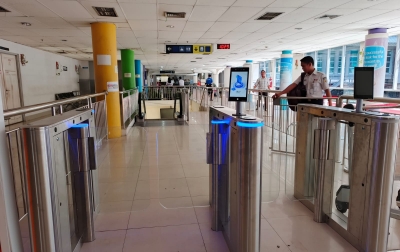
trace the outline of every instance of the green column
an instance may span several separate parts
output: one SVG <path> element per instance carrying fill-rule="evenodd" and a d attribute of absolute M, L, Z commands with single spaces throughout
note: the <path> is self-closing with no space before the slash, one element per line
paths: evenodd
<path fill-rule="evenodd" d="M 121 52 L 122 73 L 123 86 L 125 90 L 136 88 L 135 73 L 135 68 L 134 51 L 129 49 L 122 49 Z"/>

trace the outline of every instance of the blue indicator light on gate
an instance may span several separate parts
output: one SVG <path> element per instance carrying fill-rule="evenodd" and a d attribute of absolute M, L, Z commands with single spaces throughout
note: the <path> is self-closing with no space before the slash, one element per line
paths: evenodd
<path fill-rule="evenodd" d="M 71 126 L 71 128 L 85 128 L 89 126 L 88 124 L 78 124 Z"/>
<path fill-rule="evenodd" d="M 227 120 L 213 120 L 212 119 L 211 124 L 228 124 L 231 123 Z"/>
<path fill-rule="evenodd" d="M 254 128 L 263 127 L 264 125 L 264 123 L 249 123 L 241 122 L 237 122 L 237 126 L 239 127 L 250 128 Z"/>

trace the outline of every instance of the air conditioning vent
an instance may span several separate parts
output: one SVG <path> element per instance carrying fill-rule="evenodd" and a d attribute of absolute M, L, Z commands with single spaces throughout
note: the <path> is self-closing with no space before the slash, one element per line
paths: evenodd
<path fill-rule="evenodd" d="M 189 61 L 192 62 L 197 62 L 195 61 Z"/>
<path fill-rule="evenodd" d="M 10 12 L 10 11 L 0 6 L 0 12 Z"/>
<path fill-rule="evenodd" d="M 255 20 L 271 20 L 277 17 L 282 14 L 284 13 L 282 12 L 268 12 L 264 14 Z"/>
<path fill-rule="evenodd" d="M 314 19 L 334 19 L 339 17 L 342 15 L 325 15 L 321 16 Z"/>
<path fill-rule="evenodd" d="M 194 59 L 202 59 L 202 57 L 197 57 Z"/>
<path fill-rule="evenodd" d="M 185 18 L 186 14 L 185 12 L 164 12 L 164 16 L 167 18 Z"/>
<path fill-rule="evenodd" d="M 108 7 L 94 7 L 93 5 L 94 10 L 96 11 L 99 16 L 110 17 L 118 17 L 118 16 L 114 8 Z"/>
<path fill-rule="evenodd" d="M 64 50 L 62 51 L 56 52 L 59 54 L 68 54 L 68 52 L 65 52 Z"/>

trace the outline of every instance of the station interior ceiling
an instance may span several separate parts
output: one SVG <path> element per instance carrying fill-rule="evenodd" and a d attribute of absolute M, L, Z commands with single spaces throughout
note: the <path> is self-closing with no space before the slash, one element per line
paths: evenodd
<path fill-rule="evenodd" d="M 304 53 L 363 41 L 370 28 L 387 28 L 390 35 L 400 34 L 400 0 L 221 0 L 100 0 L 96 1 L 80 0 L 0 0 L 0 6 L 8 12 L 0 12 L 0 39 L 2 39 L 81 60 L 92 60 L 92 41 L 90 24 L 94 22 L 111 22 L 117 25 L 117 49 L 134 49 L 136 59 L 140 59 L 148 69 L 177 69 L 190 72 L 194 69 L 216 69 L 231 65 L 243 65 L 245 60 L 262 61 L 279 57 L 282 50 L 291 50 L 295 53 Z M 195 54 L 165 54 L 165 44 L 214 44 L 213 52 L 209 55 Z M 117 17 L 101 17 L 93 7 L 113 8 Z M 185 12 L 185 18 L 165 18 L 165 12 Z M 266 14 L 282 13 L 271 20 L 256 20 Z M 230 44 L 230 50 L 219 50 L 214 46 L 218 43 Z"/>

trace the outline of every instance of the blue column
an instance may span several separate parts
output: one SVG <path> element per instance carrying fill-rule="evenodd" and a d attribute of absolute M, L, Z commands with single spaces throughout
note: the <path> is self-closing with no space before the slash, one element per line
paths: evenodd
<path fill-rule="evenodd" d="M 140 94 L 143 90 L 143 80 L 142 76 L 143 74 L 141 60 L 136 60 L 135 58 L 135 74 L 136 84 Z"/>
<path fill-rule="evenodd" d="M 280 64 L 280 90 L 284 90 L 287 87 L 293 82 L 292 78 L 293 62 L 293 57 L 292 50 L 284 50 L 282 52 Z M 284 105 L 288 105 L 286 98 L 285 100 L 281 100 L 282 109 L 285 110 L 289 107 Z"/>

